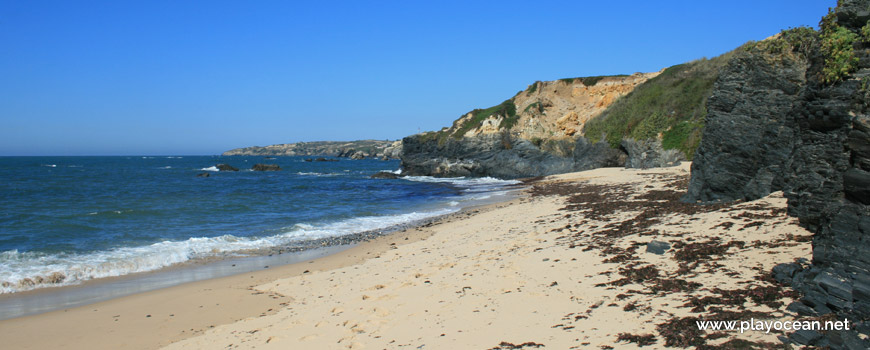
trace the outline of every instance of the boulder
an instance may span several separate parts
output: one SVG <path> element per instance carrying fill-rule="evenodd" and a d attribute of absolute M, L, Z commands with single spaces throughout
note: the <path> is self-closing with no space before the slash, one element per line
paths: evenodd
<path fill-rule="evenodd" d="M 655 254 L 662 255 L 670 248 L 670 244 L 666 242 L 653 240 L 647 244 L 646 252 Z"/>
<path fill-rule="evenodd" d="M 226 164 L 217 164 L 215 167 L 220 171 L 239 171 L 239 169 L 230 165 Z"/>
<path fill-rule="evenodd" d="M 195 176 L 197 177 L 210 177 L 210 174 L 208 173 L 200 173 Z"/>
<path fill-rule="evenodd" d="M 252 168 L 253 171 L 278 171 L 282 169 L 277 165 L 275 164 L 255 164 Z"/>
<path fill-rule="evenodd" d="M 375 179 L 396 179 L 400 177 L 396 174 L 391 172 L 387 172 L 381 171 L 371 176 L 370 178 Z"/>

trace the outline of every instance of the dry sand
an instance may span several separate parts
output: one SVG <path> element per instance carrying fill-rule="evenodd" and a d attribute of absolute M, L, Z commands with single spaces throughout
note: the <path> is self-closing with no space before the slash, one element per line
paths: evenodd
<path fill-rule="evenodd" d="M 810 234 L 785 214 L 785 200 L 779 192 L 757 201 L 715 206 L 688 205 L 677 200 L 688 180 L 688 162 L 679 167 L 648 170 L 605 169 L 555 176 L 539 181 L 519 199 L 455 215 L 436 224 L 393 234 L 328 257 L 256 273 L 183 285 L 79 308 L 0 322 L 0 339 L 13 348 L 155 348 L 166 345 L 168 349 L 511 349 L 632 348 L 644 343 L 652 347 L 754 343 L 763 348 L 777 344 L 776 333 L 702 332 L 692 328 L 695 320 L 767 318 L 782 320 L 798 319 L 784 308 L 795 295 L 767 277 L 773 265 L 811 256 Z M 644 251 L 650 240 L 670 242 L 672 248 L 661 256 Z"/>

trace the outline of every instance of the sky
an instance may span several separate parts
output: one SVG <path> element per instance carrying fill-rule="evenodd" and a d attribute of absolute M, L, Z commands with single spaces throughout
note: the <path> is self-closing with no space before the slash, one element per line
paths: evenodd
<path fill-rule="evenodd" d="M 704 57 L 715 57 L 751 40 L 761 40 L 784 29 L 799 26 L 815 26 L 835 0 L 739 1 L 290 1 L 26 1 L 0 0 L 0 156 L 21 155 L 212 155 L 237 147 L 320 140 L 397 139 L 423 131 L 440 129 L 470 110 L 497 105 L 537 80 L 656 71 L 666 67 Z"/>

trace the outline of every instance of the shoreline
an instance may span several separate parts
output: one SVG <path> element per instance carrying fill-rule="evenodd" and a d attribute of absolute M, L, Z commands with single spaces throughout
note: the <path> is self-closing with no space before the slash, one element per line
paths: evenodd
<path fill-rule="evenodd" d="M 193 336 L 220 325 L 259 315 L 269 315 L 293 299 L 279 295 L 259 292 L 254 287 L 274 280 L 354 265 L 401 245 L 411 243 L 428 238 L 434 232 L 431 227 L 477 212 L 490 210 L 499 204 L 516 200 L 516 188 L 508 188 L 509 193 L 497 202 L 471 205 L 455 212 L 395 226 L 376 235 L 366 235 L 353 243 L 278 254 L 283 255 L 301 255 L 296 262 L 222 276 L 177 283 L 88 302 L 84 304 L 14 317 L 0 320 L 0 336 L 8 346 L 23 349 L 66 348 L 71 349 L 84 349 L 121 347 L 133 349 L 154 349 Z M 86 289 L 120 280 L 134 280 L 143 276 L 166 275 L 181 270 L 209 267 L 213 262 L 174 267 L 140 274 L 92 280 L 83 284 L 25 291 L 20 295 L 0 296 L 0 300 L 21 297 L 38 299 L 45 295 L 65 293 L 72 289 Z M 122 331 L 114 330 L 126 315 L 132 316 L 131 324 L 124 326 Z M 210 306 L 199 300 L 222 301 Z M 40 337 L 47 332 L 54 334 L 52 338 Z M 268 257 L 268 255 L 238 258 L 244 259 Z M 219 259 L 224 262 L 231 262 L 238 259 Z M 87 336 L 101 333 L 108 336 Z M 74 344 L 68 339 L 79 339 Z M 228 303 L 234 304 L 226 309 Z"/>
<path fill-rule="evenodd" d="M 517 196 L 517 191 L 522 188 L 522 184 L 513 184 L 494 191 L 484 199 L 472 199 L 466 205 L 453 209 L 456 211 L 394 224 L 390 226 L 338 236 L 299 241 L 289 246 L 277 246 L 233 252 L 229 254 L 194 259 L 150 271 L 139 272 L 117 276 L 103 277 L 81 281 L 77 284 L 48 286 L 11 293 L 0 294 L 0 321 L 59 310 L 84 306 L 102 301 L 208 279 L 220 278 L 255 271 L 259 269 L 297 263 L 304 260 L 310 260 L 311 256 L 323 256 L 337 253 L 366 241 L 398 232 L 432 224 L 452 215 L 460 213 L 470 209 L 510 200 Z M 451 209 L 445 206 L 438 210 Z M 424 213 L 434 209 L 429 207 Z"/>
<path fill-rule="evenodd" d="M 810 234 L 784 213 L 785 201 L 780 192 L 756 201 L 714 206 L 696 206 L 676 201 L 687 180 L 689 163 L 677 167 L 645 170 L 609 168 L 546 177 L 512 200 L 451 214 L 436 223 L 383 236 L 328 257 L 231 277 L 202 281 L 130 296 L 75 309 L 0 321 L 0 336 L 15 348 L 44 348 L 49 347 L 167 349 L 226 348 L 447 348 L 457 346 L 498 349 L 533 344 L 548 348 L 656 346 L 754 344 L 763 347 L 773 345 L 781 333 L 691 332 L 692 320 L 710 320 L 719 318 L 793 320 L 800 318 L 784 308 L 797 296 L 767 276 L 775 264 L 811 256 Z M 661 255 L 644 251 L 652 240 L 669 244 Z"/>

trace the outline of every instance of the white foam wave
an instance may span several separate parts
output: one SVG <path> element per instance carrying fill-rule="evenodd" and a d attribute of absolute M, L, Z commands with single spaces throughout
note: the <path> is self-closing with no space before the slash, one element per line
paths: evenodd
<path fill-rule="evenodd" d="M 468 177 L 442 178 L 427 176 L 407 176 L 402 179 L 419 182 L 440 183 L 448 183 L 457 187 L 458 187 L 467 193 L 474 193 L 489 192 L 500 189 L 504 187 L 521 183 L 521 181 L 515 180 L 505 180 L 489 177 L 470 178 Z"/>
<path fill-rule="evenodd" d="M 210 166 L 212 167 L 202 168 L 198 170 L 205 171 L 214 171 L 216 172 L 220 170 L 215 166 Z"/>
<path fill-rule="evenodd" d="M 310 172 L 297 172 L 296 175 L 305 176 L 336 176 L 340 174 L 332 173 L 328 173 Z"/>
<path fill-rule="evenodd" d="M 280 234 L 271 236 L 250 238 L 227 235 L 216 237 L 200 237 L 179 241 L 166 241 L 138 247 L 125 247 L 85 254 L 48 254 L 19 251 L 15 250 L 0 252 L 0 293 L 10 293 L 46 287 L 77 284 L 88 280 L 156 270 L 194 259 L 225 255 L 241 254 L 245 251 L 286 245 L 308 240 L 342 236 L 355 233 L 383 229 L 396 225 L 409 223 L 457 211 L 456 207 L 424 212 L 413 212 L 399 215 L 358 217 L 332 223 L 318 224 L 297 224 Z"/>
<path fill-rule="evenodd" d="M 41 166 L 45 167 L 49 167 L 54 168 L 58 166 L 55 164 L 41 164 Z"/>

